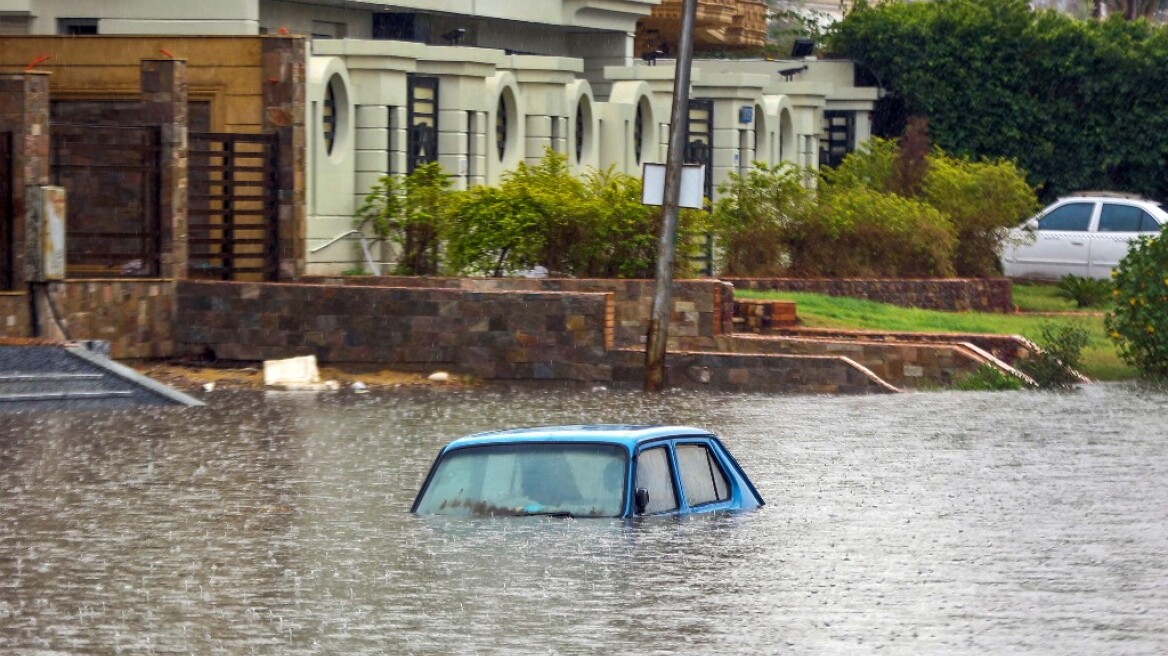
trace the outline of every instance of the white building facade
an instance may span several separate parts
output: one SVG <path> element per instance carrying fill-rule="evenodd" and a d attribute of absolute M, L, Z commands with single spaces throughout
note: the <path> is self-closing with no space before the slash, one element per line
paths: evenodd
<path fill-rule="evenodd" d="M 645 61 L 633 51 L 635 25 L 659 0 L 319 0 L 292 2 L 261 0 L 204 0 L 198 4 L 151 0 L 1 0 L 0 34 L 256 34 L 284 32 L 313 35 L 308 64 L 307 273 L 335 274 L 361 262 L 351 234 L 356 210 L 372 185 L 383 175 L 405 175 L 422 162 L 437 161 L 453 178 L 457 189 L 495 183 L 519 162 L 537 163 L 548 147 L 564 155 L 577 170 L 608 167 L 639 176 L 645 163 L 665 161 L 674 75 L 674 60 Z M 852 63 L 844 61 L 793 60 L 783 61 L 697 59 L 692 72 L 686 158 L 708 165 L 705 193 L 712 197 L 731 172 L 743 172 L 755 161 L 817 167 L 825 157 L 834 161 L 867 139 L 878 88 L 856 85 Z"/>

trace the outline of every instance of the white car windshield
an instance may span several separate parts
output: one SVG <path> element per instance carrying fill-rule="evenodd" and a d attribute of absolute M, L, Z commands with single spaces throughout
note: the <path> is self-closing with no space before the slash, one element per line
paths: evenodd
<path fill-rule="evenodd" d="M 415 508 L 418 514 L 505 516 L 544 515 L 600 517 L 616 517 L 623 513 L 627 464 L 626 452 L 617 446 L 599 444 L 525 443 L 480 446 L 458 449 L 446 453 L 438 463 Z"/>

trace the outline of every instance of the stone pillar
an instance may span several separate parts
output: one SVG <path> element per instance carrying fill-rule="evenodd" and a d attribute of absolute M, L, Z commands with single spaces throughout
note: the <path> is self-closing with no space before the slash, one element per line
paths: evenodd
<path fill-rule="evenodd" d="M 305 121 L 306 87 L 306 42 L 304 38 L 279 36 L 262 38 L 263 118 L 263 131 L 277 133 L 278 147 L 278 164 L 281 188 L 278 194 L 279 216 L 279 275 L 281 280 L 291 280 L 303 275 L 306 267 L 306 153 L 307 137 Z"/>
<path fill-rule="evenodd" d="M 189 154 L 187 62 L 183 60 L 167 59 L 150 59 L 141 61 L 140 68 L 142 103 L 142 116 L 145 123 L 160 127 L 160 160 L 161 164 L 159 198 L 160 234 L 159 277 L 174 280 L 186 278 L 188 266 L 188 167 Z"/>
<path fill-rule="evenodd" d="M 11 265 L 13 289 L 23 289 L 30 275 L 29 243 L 27 239 L 29 188 L 50 184 L 50 117 L 49 72 L 31 71 L 16 74 L 0 74 L 0 130 L 12 132 L 12 175 L 11 186 L 12 198 Z"/>

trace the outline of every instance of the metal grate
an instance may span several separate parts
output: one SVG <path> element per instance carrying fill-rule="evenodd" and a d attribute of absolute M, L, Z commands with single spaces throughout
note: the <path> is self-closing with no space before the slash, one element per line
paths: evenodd
<path fill-rule="evenodd" d="M 65 188 L 70 209 L 66 230 L 66 277 L 153 277 L 159 275 L 161 228 L 160 205 L 160 129 L 154 126 L 127 126 L 52 124 L 51 129 L 51 172 L 53 183 Z"/>
<path fill-rule="evenodd" d="M 278 203 L 280 183 L 276 134 L 190 133 L 188 275 L 193 278 L 225 280 L 273 281 L 279 278 L 279 238 Z"/>
<path fill-rule="evenodd" d="M 823 115 L 826 135 L 825 144 L 820 156 L 820 165 L 835 167 L 839 166 L 847 155 L 854 150 L 855 138 L 855 111 L 825 111 Z"/>

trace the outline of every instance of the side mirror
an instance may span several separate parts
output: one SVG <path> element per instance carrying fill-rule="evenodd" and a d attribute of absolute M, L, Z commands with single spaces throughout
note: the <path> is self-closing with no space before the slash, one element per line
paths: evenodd
<path fill-rule="evenodd" d="M 637 488 L 634 495 L 635 511 L 638 515 L 644 514 L 649 502 L 649 493 L 647 489 L 643 488 Z"/>

